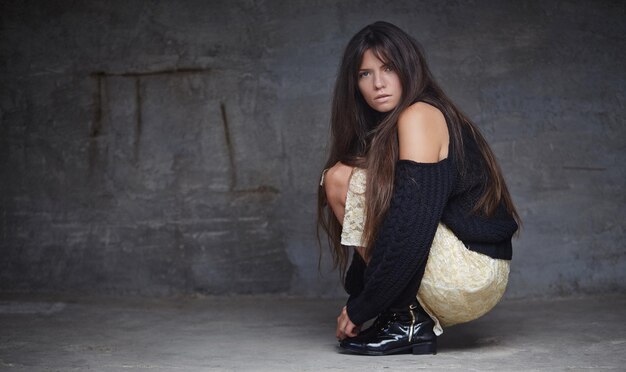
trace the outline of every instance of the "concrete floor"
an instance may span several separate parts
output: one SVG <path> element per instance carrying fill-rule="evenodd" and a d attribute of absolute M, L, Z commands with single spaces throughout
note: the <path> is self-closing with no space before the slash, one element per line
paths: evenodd
<path fill-rule="evenodd" d="M 300 371 L 343 370 L 348 371 L 455 370 L 539 371 L 550 370 L 626 370 L 626 296 L 618 295 L 547 300 L 505 300 L 486 316 L 471 323 L 448 328 L 439 339 L 439 353 L 434 356 L 403 355 L 376 357 L 349 355 L 338 352 L 334 335 L 334 322 L 342 300 L 298 299 L 279 297 L 244 297 L 156 299 L 91 297 L 72 298 L 13 295 L 0 295 L 0 371 L 125 371 L 132 370 L 169 371 Z"/>

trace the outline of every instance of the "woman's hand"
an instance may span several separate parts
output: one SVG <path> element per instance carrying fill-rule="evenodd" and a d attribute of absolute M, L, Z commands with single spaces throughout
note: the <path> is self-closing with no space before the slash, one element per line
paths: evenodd
<path fill-rule="evenodd" d="M 336 335 L 338 340 L 342 340 L 348 337 L 353 337 L 357 335 L 360 330 L 360 326 L 355 325 L 349 318 L 346 310 L 346 306 L 344 306 L 340 314 L 337 319 L 337 324 Z"/>

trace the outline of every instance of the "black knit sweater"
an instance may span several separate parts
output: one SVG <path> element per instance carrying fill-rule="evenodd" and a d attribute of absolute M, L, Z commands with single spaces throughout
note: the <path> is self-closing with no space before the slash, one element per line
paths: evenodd
<path fill-rule="evenodd" d="M 460 173 L 453 158 L 451 145 L 449 157 L 437 163 L 419 163 L 408 160 L 399 160 L 396 166 L 394 189 L 389 209 L 376 237 L 369 265 L 365 265 L 359 254 L 354 253 L 352 262 L 346 274 L 345 288 L 350 296 L 347 305 L 348 317 L 356 324 L 361 324 L 389 308 L 402 307 L 411 302 L 419 288 L 432 242 L 439 222 L 448 226 L 469 249 L 500 259 L 512 259 L 511 238 L 519 226 L 501 204 L 493 217 L 487 217 L 469 213 L 482 193 L 485 182 L 485 167 L 475 141 L 465 132 L 463 137 L 464 149 L 464 172 Z"/>

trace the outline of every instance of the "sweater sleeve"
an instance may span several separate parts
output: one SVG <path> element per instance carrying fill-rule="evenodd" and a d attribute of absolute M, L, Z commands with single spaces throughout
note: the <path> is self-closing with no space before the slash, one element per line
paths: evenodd
<path fill-rule="evenodd" d="M 372 256 L 365 272 L 365 280 L 363 288 L 357 296 L 351 296 L 347 304 L 347 312 L 351 321 L 356 324 L 361 324 L 376 316 L 388 308 L 409 285 L 418 285 L 414 288 L 419 288 L 432 242 L 444 208 L 452 190 L 454 178 L 452 170 L 453 165 L 449 158 L 436 163 L 419 163 L 408 160 L 399 160 L 396 167 L 393 193 L 389 209 L 379 229 L 374 244 Z M 412 279 L 419 283 L 409 283 Z"/>
<path fill-rule="evenodd" d="M 354 250 L 351 264 L 346 273 L 344 285 L 345 290 L 350 296 L 350 298 L 354 298 L 358 296 L 363 289 L 364 283 L 364 277 L 366 265 L 364 261 L 361 257 L 359 253 Z"/>

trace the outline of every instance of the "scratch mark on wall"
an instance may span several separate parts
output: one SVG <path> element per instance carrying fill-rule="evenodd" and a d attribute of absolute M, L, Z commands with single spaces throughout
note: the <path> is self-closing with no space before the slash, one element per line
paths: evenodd
<path fill-rule="evenodd" d="M 167 69 L 151 71 L 139 72 L 121 72 L 117 73 L 113 72 L 97 72 L 91 74 L 93 75 L 113 76 L 128 77 L 142 77 L 162 75 L 192 74 L 207 73 L 211 72 L 213 69 L 203 68 L 176 68 L 174 69 Z"/>
<path fill-rule="evenodd" d="M 212 69 L 198 68 L 184 68 L 180 69 L 170 69 L 142 72 L 121 72 L 121 73 L 98 71 L 92 73 L 91 76 L 96 80 L 97 90 L 94 96 L 94 120 L 89 134 L 91 142 L 90 145 L 90 169 L 95 164 L 98 155 L 97 142 L 96 138 L 101 134 L 104 114 L 104 92 L 106 89 L 106 82 L 108 77 L 125 77 L 134 79 L 135 99 L 135 127 L 133 145 L 133 153 L 135 164 L 139 161 L 141 138 L 143 127 L 143 105 L 142 78 L 152 76 L 208 73 Z M 233 192 L 239 195 L 254 194 L 278 194 L 281 192 L 274 187 L 265 185 L 253 188 L 237 190 L 237 171 L 235 157 L 235 151 L 230 131 L 230 127 L 226 108 L 224 103 L 220 101 L 220 110 L 224 133 L 224 139 L 227 149 L 229 164 L 229 192 Z M 284 153 L 284 143 L 280 143 L 283 148 Z"/>
<path fill-rule="evenodd" d="M 94 115 L 93 120 L 89 129 L 88 161 L 88 176 L 91 177 L 93 168 L 96 166 L 99 151 L 98 146 L 98 138 L 102 132 L 104 112 L 103 107 L 104 94 L 106 90 L 105 74 L 98 72 L 91 75 L 96 79 L 96 91 L 94 95 Z"/>
<path fill-rule="evenodd" d="M 96 80 L 96 91 L 94 95 L 94 108 L 95 106 L 94 115 L 94 119 L 91 126 L 89 134 L 90 138 L 94 138 L 98 136 L 100 132 L 102 124 L 102 118 L 103 114 L 102 105 L 102 80 L 105 75 L 101 73 L 97 73 L 93 75 Z"/>
<path fill-rule="evenodd" d="M 605 171 L 606 169 L 606 167 L 596 167 L 578 166 L 564 166 L 561 168 L 569 170 L 575 170 L 594 171 Z"/>
<path fill-rule="evenodd" d="M 236 172 L 234 156 L 234 151 L 231 139 L 227 115 L 224 103 L 220 103 L 220 108 L 222 119 L 224 129 L 225 141 L 227 148 L 230 166 L 230 191 L 233 191 L 236 187 L 237 182 L 236 177 Z"/>
<path fill-rule="evenodd" d="M 135 98 L 136 110 L 135 135 L 133 144 L 134 154 L 134 160 L 136 164 L 139 160 L 139 148 L 142 129 L 142 103 L 141 82 L 140 77 L 135 77 Z"/>

